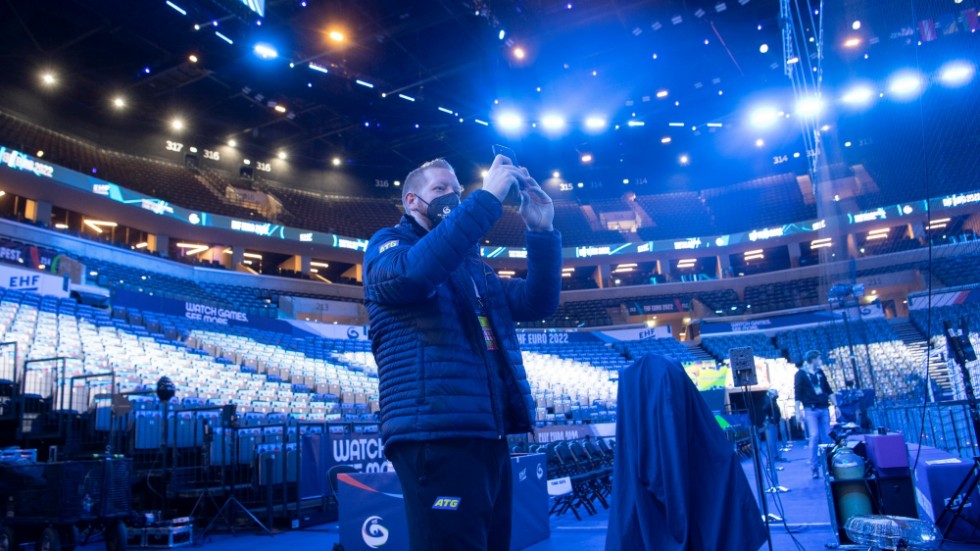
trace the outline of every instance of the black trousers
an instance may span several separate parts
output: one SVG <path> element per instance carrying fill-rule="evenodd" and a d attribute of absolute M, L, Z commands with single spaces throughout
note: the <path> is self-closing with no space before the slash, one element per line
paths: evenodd
<path fill-rule="evenodd" d="M 444 439 L 424 442 L 400 442 L 385 447 L 385 454 L 394 466 L 403 490 L 411 551 L 450 551 L 508 551 L 510 547 L 512 494 L 511 466 L 506 440 L 458 439 Z"/>

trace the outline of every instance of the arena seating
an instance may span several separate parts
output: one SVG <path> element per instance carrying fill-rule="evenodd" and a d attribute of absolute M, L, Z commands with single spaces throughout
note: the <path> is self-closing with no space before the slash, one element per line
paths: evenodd
<path fill-rule="evenodd" d="M 806 205 L 794 174 L 789 173 L 744 182 L 725 187 L 708 189 L 703 192 L 704 204 L 713 216 L 716 229 L 722 233 L 729 233 L 773 225 L 779 225 L 813 219 L 816 217 L 815 205 Z M 747 212 L 746 205 L 753 205 L 752 212 Z"/>
<path fill-rule="evenodd" d="M 957 286 L 973 284 L 980 282 L 980 253 L 971 255 L 962 255 L 938 257 L 933 259 L 931 273 L 947 286 Z"/>
<path fill-rule="evenodd" d="M 819 305 L 819 278 L 808 278 L 799 280 L 771 283 L 746 287 L 744 300 L 746 312 L 755 313 L 761 313 L 785 309 Z"/>
<path fill-rule="evenodd" d="M 636 196 L 636 202 L 654 222 L 655 226 L 639 228 L 638 233 L 641 239 L 646 240 L 668 239 L 717 234 L 712 217 L 700 195 L 696 192 L 677 192 L 661 194 Z"/>
<path fill-rule="evenodd" d="M 782 358 L 782 352 L 774 346 L 772 339 L 760 333 L 751 334 L 737 334 L 713 337 L 702 337 L 701 346 L 706 350 L 719 362 L 727 360 L 731 348 L 752 347 L 755 356 L 766 358 Z"/>
<path fill-rule="evenodd" d="M 227 203 L 211 189 L 198 173 L 186 167 L 156 160 L 102 149 L 95 145 L 24 121 L 7 113 L 0 112 L 0 144 L 17 148 L 31 155 L 36 155 L 40 151 L 44 152 L 43 160 L 116 183 L 138 192 L 191 209 L 248 219 L 263 219 L 254 210 Z"/>
<path fill-rule="evenodd" d="M 649 353 L 668 355 L 683 363 L 697 360 L 681 343 L 672 338 L 660 338 L 656 339 L 646 339 L 635 341 L 627 341 L 615 343 L 614 347 L 622 353 L 628 360 L 632 361 L 640 358 Z"/>
<path fill-rule="evenodd" d="M 798 365 L 802 363 L 804 354 L 809 350 L 818 350 L 825 355 L 826 370 L 833 389 L 845 388 L 845 381 L 854 379 L 854 373 L 851 365 L 848 338 L 854 347 L 856 364 L 862 387 L 869 388 L 872 383 L 872 368 L 875 385 L 880 398 L 887 400 L 921 402 L 923 390 L 914 376 L 925 371 L 884 319 L 873 319 L 859 322 L 825 324 L 817 327 L 779 332 L 776 336 L 777 345 L 786 352 L 790 360 Z"/>
<path fill-rule="evenodd" d="M 289 225 L 352 237 L 369 238 L 380 228 L 397 224 L 403 214 L 396 199 L 383 199 L 335 196 L 283 186 L 255 182 L 254 187 L 277 198 L 289 214 L 284 216 L 282 222 Z"/>

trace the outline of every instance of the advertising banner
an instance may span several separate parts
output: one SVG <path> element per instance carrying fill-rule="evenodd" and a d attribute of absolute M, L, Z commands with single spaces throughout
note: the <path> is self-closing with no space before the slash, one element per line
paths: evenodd
<path fill-rule="evenodd" d="M 44 295 L 51 295 L 63 298 L 69 297 L 69 281 L 67 277 L 53 275 L 5 264 L 0 264 L 0 287 L 12 290 L 38 293 Z"/>

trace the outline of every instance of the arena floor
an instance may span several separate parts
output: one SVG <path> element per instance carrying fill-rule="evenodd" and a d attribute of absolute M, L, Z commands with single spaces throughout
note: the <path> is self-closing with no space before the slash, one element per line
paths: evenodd
<path fill-rule="evenodd" d="M 798 549 L 791 539 L 795 537 L 802 549 L 813 551 L 837 547 L 832 531 L 823 480 L 815 480 L 810 477 L 807 464 L 808 451 L 804 443 L 796 442 L 785 455 L 789 461 L 781 464 L 785 469 L 779 473 L 779 483 L 791 490 L 780 495 L 786 525 L 776 524 L 771 525 L 772 549 L 779 551 Z M 242 534 L 235 536 L 228 534 L 209 535 L 206 541 L 195 541 L 195 545 L 213 551 L 242 551 L 262 549 L 310 549 L 328 551 L 338 540 L 338 524 L 328 524 L 310 529 L 278 533 L 273 536 Z M 551 519 L 551 538 L 531 547 L 527 551 L 598 551 L 604 549 L 608 520 L 608 511 L 600 511 L 598 515 L 578 521 L 570 514 Z M 980 543 L 969 544 L 947 541 L 940 548 L 949 551 L 980 549 Z M 743 465 L 754 489 L 755 485 L 751 461 L 744 461 Z M 102 542 L 92 542 L 79 550 L 94 551 L 104 549 Z"/>

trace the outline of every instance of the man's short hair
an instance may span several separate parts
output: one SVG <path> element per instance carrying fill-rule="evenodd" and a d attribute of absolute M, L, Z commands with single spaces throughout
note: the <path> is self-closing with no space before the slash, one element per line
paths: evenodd
<path fill-rule="evenodd" d="M 808 363 L 810 363 L 817 359 L 819 359 L 821 356 L 819 352 L 815 350 L 811 350 L 805 353 L 804 360 Z"/>
<path fill-rule="evenodd" d="M 425 172 L 431 168 L 439 168 L 446 169 L 455 174 L 454 169 L 450 163 L 443 158 L 438 158 L 422 164 L 407 175 L 402 190 L 402 203 L 407 213 L 407 206 L 405 203 L 405 198 L 409 192 L 418 194 L 418 189 L 422 187 L 426 181 L 426 177 Z"/>

